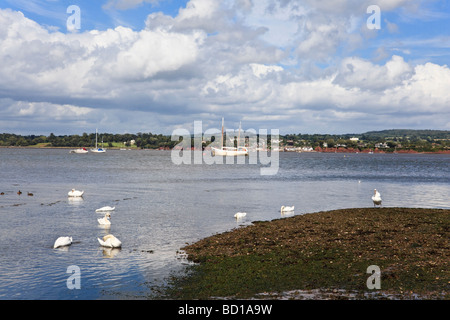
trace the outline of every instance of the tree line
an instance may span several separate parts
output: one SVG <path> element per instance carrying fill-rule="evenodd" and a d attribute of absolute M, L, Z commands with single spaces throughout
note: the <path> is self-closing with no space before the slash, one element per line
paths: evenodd
<path fill-rule="evenodd" d="M 40 147 L 63 147 L 78 148 L 95 146 L 95 142 L 96 138 L 95 133 L 91 134 L 85 133 L 81 135 L 61 135 L 57 136 L 52 133 L 48 136 L 42 135 L 28 135 L 26 136 L 14 134 L 4 133 L 0 135 L 0 145 L 5 147 L 14 146 L 27 147 L 31 146 Z M 117 134 L 103 133 L 98 135 L 98 142 L 100 145 L 103 141 L 104 147 L 127 147 L 155 149 L 162 148 L 171 148 L 177 144 L 177 142 L 172 142 L 171 137 L 160 134 L 145 133 L 129 134 Z"/>
<path fill-rule="evenodd" d="M 350 148 L 354 149 L 381 148 L 388 152 L 403 149 L 409 149 L 421 152 L 450 150 L 450 131 L 436 130 L 420 130 L 396 129 L 394 130 L 373 131 L 360 134 L 346 134 L 342 135 L 324 134 L 289 134 L 280 136 L 280 147 L 307 147 Z M 95 133 L 78 135 L 56 135 L 52 133 L 48 136 L 42 135 L 22 135 L 3 133 L 0 137 L 0 146 L 7 147 L 15 146 L 20 147 L 68 147 L 72 148 L 91 147 L 95 145 Z M 102 133 L 98 135 L 98 143 L 103 142 L 105 147 L 129 147 L 141 149 L 171 149 L 180 142 L 171 140 L 171 136 L 159 134 L 137 132 L 136 134 L 120 134 Z M 270 137 L 268 142 L 270 146 Z"/>
<path fill-rule="evenodd" d="M 450 150 L 450 131 L 440 130 L 422 130 L 400 129 L 391 129 L 393 130 L 373 131 L 360 134 L 346 134 L 342 135 L 320 134 L 289 134 L 283 137 L 283 143 L 288 146 L 298 147 L 309 146 L 313 148 L 321 147 L 334 148 L 347 148 L 363 150 L 366 149 L 382 149 L 387 152 L 393 152 L 399 150 L 414 150 L 420 152 L 424 152 L 443 151 Z"/>

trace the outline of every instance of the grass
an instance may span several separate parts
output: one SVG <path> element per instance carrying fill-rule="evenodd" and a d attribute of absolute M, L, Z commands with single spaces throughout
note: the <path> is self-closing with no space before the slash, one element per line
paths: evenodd
<path fill-rule="evenodd" d="M 389 295 L 404 299 L 417 295 L 426 299 L 449 299 L 450 272 L 448 264 L 450 260 L 449 243 L 450 210 L 407 208 L 364 208 L 339 210 L 302 215 L 265 222 L 256 222 L 252 225 L 213 236 L 182 248 L 195 264 L 188 269 L 186 274 L 174 277 L 164 296 L 171 299 L 206 299 L 230 297 L 240 299 L 259 297 L 261 293 L 267 293 L 270 298 L 292 290 L 321 290 L 327 292 L 354 292 L 357 299 L 374 298 L 373 293 L 382 297 Z M 381 290 L 368 290 L 366 283 L 370 275 L 365 272 L 370 265 L 378 265 L 381 270 Z M 343 298 L 343 294 L 334 294 L 331 299 Z"/>
<path fill-rule="evenodd" d="M 120 148 L 133 149 L 137 149 L 137 147 L 136 145 L 128 146 L 124 146 L 126 145 L 122 142 L 111 142 L 111 145 L 113 145 L 109 148 Z M 109 147 L 109 143 L 104 143 L 104 147 L 107 148 Z"/>

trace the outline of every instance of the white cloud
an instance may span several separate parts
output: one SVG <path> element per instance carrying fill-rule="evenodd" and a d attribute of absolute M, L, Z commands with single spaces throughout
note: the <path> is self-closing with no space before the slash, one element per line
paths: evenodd
<path fill-rule="evenodd" d="M 194 62 L 198 54 L 199 46 L 203 41 L 204 35 L 200 31 L 189 35 L 173 33 L 161 30 L 153 31 L 144 30 L 139 33 L 138 39 L 132 44 L 128 50 L 120 51 L 112 64 L 106 64 L 107 71 L 111 72 L 111 76 L 123 80 L 140 80 L 152 77 L 160 72 L 177 70 L 184 65 Z"/>
<path fill-rule="evenodd" d="M 354 0 L 322 1 L 238 1 L 192 0 L 173 17 L 160 13 L 149 14 L 144 30 L 137 31 L 124 27 L 101 31 L 95 30 L 71 34 L 52 32 L 13 10 L 0 10 L 0 25 L 9 27 L 0 30 L 0 114 L 25 122 L 32 118 L 43 125 L 47 113 L 51 120 L 72 122 L 73 128 L 85 127 L 95 121 L 116 130 L 120 128 L 135 131 L 151 130 L 170 134 L 174 126 L 194 120 L 213 120 L 222 116 L 245 120 L 258 125 L 282 126 L 291 130 L 303 126 L 299 131 L 324 129 L 345 130 L 354 122 L 381 127 L 396 120 L 409 124 L 417 123 L 417 114 L 429 113 L 438 115 L 429 125 L 448 128 L 448 117 L 450 70 L 447 66 L 424 62 L 415 64 L 380 47 L 378 51 L 382 64 L 349 53 L 365 40 L 357 31 L 365 20 L 365 9 L 361 19 L 356 13 L 368 3 Z M 110 5 L 127 7 L 137 5 L 143 1 L 109 1 Z M 390 10 L 414 1 L 398 0 L 383 5 Z M 392 118 L 395 113 L 403 115 L 404 119 Z M 325 62 L 325 68 L 315 65 Z"/>
<path fill-rule="evenodd" d="M 88 115 L 95 110 L 90 108 L 80 107 L 72 105 L 64 105 L 54 104 L 43 102 L 34 102 L 18 101 L 14 101 L 10 99 L 0 99 L 0 106 L 3 106 L 6 111 L 3 115 L 14 116 L 45 117 L 49 119 L 58 120 L 64 118 L 70 119 L 72 117 L 76 117 Z"/>
<path fill-rule="evenodd" d="M 252 67 L 253 73 L 256 77 L 261 78 L 265 76 L 270 73 L 283 71 L 283 68 L 279 66 L 270 66 L 258 64 L 250 64 L 251 69 Z"/>
<path fill-rule="evenodd" d="M 450 69 L 446 66 L 441 66 L 431 63 L 427 63 L 424 65 L 415 66 L 414 73 L 410 78 L 403 82 L 403 85 L 390 88 L 386 90 L 386 94 L 381 102 L 385 104 L 390 104 L 395 105 L 399 108 L 403 108 L 407 107 L 410 112 L 422 112 L 438 114 L 442 114 L 449 113 L 450 97 L 450 92 L 448 89 L 448 83 L 450 83 Z"/>
<path fill-rule="evenodd" d="M 97 31 L 75 34 L 49 33 L 48 31 L 19 13 L 8 10 L 0 10 L 0 23 L 8 26 L 7 32 L 0 33 L 2 48 L 0 55 L 0 64 L 5 67 L 0 70 L 0 87 L 4 90 L 21 91 L 21 89 L 30 89 L 30 93 L 54 96 L 68 95 L 80 98 L 86 97 L 99 98 L 107 97 L 124 80 L 138 81 L 154 76 L 161 72 L 174 71 L 194 61 L 205 35 L 199 31 L 183 34 L 173 32 L 144 30 L 137 32 L 121 27 L 104 31 Z"/>
<path fill-rule="evenodd" d="M 385 65 L 380 66 L 363 59 L 355 57 L 344 59 L 341 63 L 340 69 L 334 82 L 345 87 L 378 90 L 401 85 L 403 81 L 411 77 L 413 67 L 404 61 L 402 57 L 394 55 Z"/>

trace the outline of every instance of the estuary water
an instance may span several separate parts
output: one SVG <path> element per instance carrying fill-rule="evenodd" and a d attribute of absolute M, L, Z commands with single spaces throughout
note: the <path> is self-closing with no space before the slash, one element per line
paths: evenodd
<path fill-rule="evenodd" d="M 385 207 L 398 207 L 450 208 L 450 155 L 426 154 L 364 154 L 280 153 L 279 172 L 272 176 L 261 176 L 259 164 L 208 164 L 177 165 L 172 162 L 170 151 L 109 150 L 103 154 L 70 154 L 68 149 L 14 149 L 0 148 L 0 192 L 5 193 L 0 196 L 0 299 L 145 299 L 152 293 L 152 288 L 164 285 L 168 277 L 184 268 L 187 263 L 179 254 L 180 248 L 208 236 L 252 223 L 252 221 L 285 218 L 280 212 L 280 206 L 296 206 L 293 215 L 298 215 L 336 209 L 360 207 L 373 207 L 371 197 L 375 188 L 380 191 Z M 122 241 L 122 249 L 103 249 L 96 239 L 110 233 Z M 111 214 L 111 227 L 106 229 L 98 224 L 97 219 L 104 216 L 94 211 L 104 205 L 117 208 Z M 74 242 L 69 248 L 52 249 L 54 241 L 60 236 L 71 236 Z M 66 194 L 73 188 L 86 191 L 82 199 L 70 199 Z M 233 216 L 238 211 L 245 211 L 247 215 L 242 221 L 236 221 Z M 73 265 L 80 271 L 72 274 Z"/>

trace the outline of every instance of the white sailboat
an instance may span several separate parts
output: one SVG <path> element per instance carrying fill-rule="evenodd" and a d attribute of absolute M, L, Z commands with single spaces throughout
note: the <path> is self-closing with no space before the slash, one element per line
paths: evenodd
<path fill-rule="evenodd" d="M 237 147 L 225 147 L 223 146 L 224 126 L 224 120 L 222 117 L 222 127 L 221 144 L 221 148 L 218 148 L 212 147 L 211 150 L 213 156 L 217 155 L 220 156 L 246 156 L 248 155 L 248 151 L 247 147 L 243 146 L 239 146 L 240 142 L 240 137 L 241 125 L 240 123 L 239 131 Z"/>
<path fill-rule="evenodd" d="M 106 149 L 103 149 L 103 139 L 102 142 L 102 147 L 100 148 L 98 147 L 97 142 L 98 131 L 96 128 L 96 140 L 95 149 L 91 149 L 91 152 L 96 153 L 105 153 L 106 151 Z"/>

